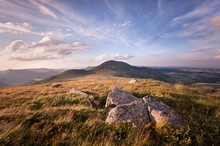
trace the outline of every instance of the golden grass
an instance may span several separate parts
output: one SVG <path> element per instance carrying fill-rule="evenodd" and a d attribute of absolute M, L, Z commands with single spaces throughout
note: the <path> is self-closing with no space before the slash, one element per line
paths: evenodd
<path fill-rule="evenodd" d="M 220 131 L 219 127 L 220 123 L 220 89 L 215 87 L 202 88 L 200 87 L 187 86 L 180 84 L 170 84 L 148 79 L 143 79 L 133 85 L 128 83 L 130 79 L 122 78 L 114 78 L 108 79 L 102 78 L 98 79 L 94 77 L 92 78 L 84 78 L 65 82 L 28 86 L 21 86 L 5 88 L 0 88 L 0 145 L 40 145 L 44 144 L 55 145 L 189 145 L 218 145 L 220 140 L 219 135 Z M 186 121 L 186 125 L 178 131 L 170 127 L 165 127 L 162 132 L 156 130 L 153 125 L 149 125 L 141 132 L 134 128 L 128 124 L 108 125 L 104 123 L 107 114 L 104 109 L 104 106 L 107 95 L 115 85 L 133 94 L 138 97 L 149 95 L 153 96 L 161 100 L 170 106 L 182 115 Z M 92 94 L 95 98 L 99 100 L 101 104 L 97 108 L 91 109 L 87 103 L 83 98 L 69 93 L 70 88 L 74 88 Z"/>

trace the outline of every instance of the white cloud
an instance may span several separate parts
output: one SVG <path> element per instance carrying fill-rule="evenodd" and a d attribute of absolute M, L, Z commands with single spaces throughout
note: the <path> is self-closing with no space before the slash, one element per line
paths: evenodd
<path fill-rule="evenodd" d="M 18 40 L 14 41 L 6 47 L 6 50 L 11 51 L 17 51 L 23 49 L 25 46 L 25 42 L 21 40 Z"/>
<path fill-rule="evenodd" d="M 34 0 L 30 0 L 30 1 L 33 5 L 37 6 L 37 7 L 42 14 L 49 16 L 55 19 L 57 19 L 57 17 L 54 13 L 54 12 L 44 5 L 40 3 L 39 2 Z"/>
<path fill-rule="evenodd" d="M 29 33 L 32 29 L 33 28 L 30 24 L 26 23 L 17 23 L 7 22 L 5 23 L 0 23 L 0 33 L 3 33 L 8 32 L 13 33 L 24 32 Z"/>
<path fill-rule="evenodd" d="M 126 54 L 125 55 L 115 54 L 103 54 L 99 56 L 94 60 L 99 61 L 114 60 L 127 60 L 133 58 L 134 56 Z"/>
<path fill-rule="evenodd" d="M 56 30 L 54 31 L 47 32 L 35 33 L 36 34 L 42 36 L 49 36 L 61 39 L 72 37 L 74 37 L 74 36 L 70 31 L 66 33 L 66 32 L 61 31 L 63 30 Z"/>
<path fill-rule="evenodd" d="M 62 41 L 63 40 L 54 39 L 49 36 L 45 36 L 43 39 L 38 42 L 32 42 L 32 44 L 29 44 L 29 45 L 21 40 L 18 40 L 14 41 L 5 48 L 5 50 L 9 52 L 14 54 L 10 56 L 10 59 L 26 61 L 29 60 L 41 60 L 56 59 L 60 59 L 67 55 L 73 54 L 71 53 L 76 50 L 88 49 L 89 47 L 88 45 L 80 42 L 67 43 Z M 19 52 L 16 50 L 19 50 L 21 49 L 23 50 Z"/>

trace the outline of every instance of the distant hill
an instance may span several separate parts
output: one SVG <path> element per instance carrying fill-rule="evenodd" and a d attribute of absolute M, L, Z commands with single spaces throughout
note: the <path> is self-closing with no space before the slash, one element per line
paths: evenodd
<path fill-rule="evenodd" d="M 62 81 L 73 78 L 81 77 L 89 75 L 94 74 L 94 72 L 90 70 L 86 70 L 78 69 L 74 70 L 74 69 L 72 70 L 68 70 L 63 72 L 63 73 L 53 76 L 50 77 L 41 81 L 37 82 L 38 83 L 52 82 L 55 81 Z"/>
<path fill-rule="evenodd" d="M 157 68 L 160 72 L 169 76 L 170 76 L 170 82 L 177 82 L 185 84 L 202 83 L 216 83 L 220 82 L 220 69 L 216 69 L 200 68 L 192 68 L 176 67 L 178 68 L 173 67 L 173 68 L 168 67 L 165 67 L 161 68 Z"/>
<path fill-rule="evenodd" d="M 168 76 L 161 73 L 157 70 L 152 68 L 144 67 L 140 67 L 132 66 L 124 62 L 116 61 L 107 61 L 96 67 L 93 67 L 91 70 L 97 73 L 105 73 L 110 74 L 113 76 L 121 77 L 138 78 L 150 78 L 160 80 L 165 80 Z"/>
<path fill-rule="evenodd" d="M 155 69 L 144 67 L 140 67 L 132 66 L 124 62 L 116 61 L 110 60 L 112 61 L 107 61 L 103 63 L 98 66 L 92 67 L 87 68 L 83 70 L 84 69 L 78 70 L 68 70 L 62 73 L 48 78 L 44 80 L 40 81 L 40 83 L 49 82 L 60 81 L 72 79 L 72 78 L 83 77 L 91 75 L 97 75 L 95 76 L 103 75 L 107 77 L 108 76 L 122 77 L 133 78 L 150 78 L 165 81 L 170 77 L 166 75 L 161 73 Z"/>
<path fill-rule="evenodd" d="M 1 86 L 15 85 L 19 85 L 26 84 L 32 82 L 37 79 L 38 80 L 44 79 L 49 77 L 60 73 L 64 71 L 64 70 L 45 69 L 24 69 L 16 70 L 8 69 L 10 70 L 0 71 L 0 76 Z"/>
<path fill-rule="evenodd" d="M 3 82 L 0 82 L 0 87 L 2 87 L 11 86 Z"/>

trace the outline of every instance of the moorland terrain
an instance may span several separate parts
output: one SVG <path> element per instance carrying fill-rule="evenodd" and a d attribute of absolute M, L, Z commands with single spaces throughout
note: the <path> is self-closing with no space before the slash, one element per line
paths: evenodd
<path fill-rule="evenodd" d="M 215 82 L 199 82 L 193 78 L 193 82 L 189 82 L 191 78 L 187 80 L 188 73 L 193 72 L 201 73 L 202 71 L 182 70 L 173 74 L 181 80 L 177 81 L 174 76 L 170 76 L 172 70 L 156 69 L 141 67 L 134 67 L 125 63 L 110 61 L 88 70 L 69 70 L 62 73 L 37 82 L 33 85 L 26 85 L 0 88 L 0 145 L 215 145 L 219 145 L 220 137 L 220 99 L 219 77 L 218 72 L 210 72 L 216 75 Z M 105 123 L 107 112 L 105 108 L 106 97 L 115 85 L 122 89 L 131 93 L 137 97 L 141 98 L 147 95 L 152 96 L 164 102 L 181 115 L 185 121 L 185 126 L 178 128 L 167 126 L 161 129 L 156 129 L 152 123 L 147 124 L 142 130 L 138 129 L 127 123 L 117 123 L 109 125 Z M 101 103 L 91 108 L 83 97 L 68 92 L 73 88 L 90 94 Z M 139 81 L 133 84 L 128 83 L 133 78 L 138 78 Z M 208 76 L 208 70 L 204 76 Z M 180 76 L 183 72 L 185 76 Z"/>

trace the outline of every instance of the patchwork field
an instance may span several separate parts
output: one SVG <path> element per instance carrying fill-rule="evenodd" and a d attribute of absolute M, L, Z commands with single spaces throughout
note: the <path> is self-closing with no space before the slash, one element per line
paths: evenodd
<path fill-rule="evenodd" d="M 201 86 L 187 86 L 180 84 L 171 84 L 158 81 L 141 79 L 140 82 L 133 84 L 128 83 L 130 79 L 119 78 L 111 79 L 82 79 L 65 82 L 27 86 L 21 86 L 5 88 L 0 88 L 0 145 L 216 145 L 220 145 L 220 90 L 219 86 L 210 86 L 201 88 Z M 160 130 L 155 129 L 153 124 L 147 124 L 143 130 L 138 130 L 128 123 L 116 123 L 112 125 L 106 125 L 105 121 L 107 113 L 104 107 L 107 95 L 115 85 L 116 86 L 131 93 L 140 98 L 146 95 L 151 95 L 167 104 L 185 118 L 185 126 L 178 129 L 170 127 L 165 127 Z M 96 99 L 100 101 L 100 105 L 91 108 L 83 97 L 77 96 L 69 92 L 70 88 L 75 88 L 79 90 L 93 95 Z"/>

